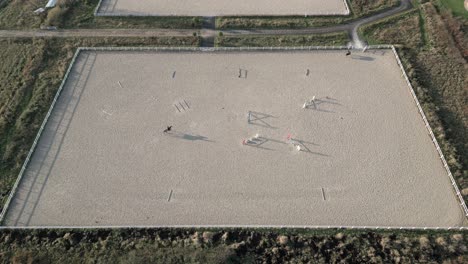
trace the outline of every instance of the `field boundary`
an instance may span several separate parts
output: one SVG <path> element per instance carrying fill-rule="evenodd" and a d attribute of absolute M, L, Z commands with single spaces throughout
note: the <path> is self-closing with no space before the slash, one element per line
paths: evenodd
<path fill-rule="evenodd" d="M 4 218 L 12 200 L 16 193 L 19 185 L 22 179 L 27 166 L 28 166 L 31 157 L 34 152 L 38 142 L 47 123 L 64 86 L 67 81 L 72 68 L 76 60 L 80 53 L 80 48 L 75 53 L 69 66 L 63 78 L 60 86 L 58 90 L 44 119 L 31 147 L 25 160 L 22 166 L 19 174 L 8 197 L 1 213 L 0 214 L 0 225 L 3 224 Z"/>
<path fill-rule="evenodd" d="M 289 16 L 293 17 L 296 16 L 300 17 L 305 16 L 305 17 L 312 16 L 347 16 L 351 14 L 351 12 L 348 4 L 348 0 L 342 0 L 345 7 L 345 12 L 326 12 L 314 14 L 309 14 L 305 13 L 301 14 L 295 14 L 281 15 L 283 14 L 275 15 L 256 14 L 242 15 L 237 14 L 227 15 L 209 15 L 212 16 L 223 16 L 246 17 L 255 16 L 264 17 L 282 17 Z M 94 12 L 94 16 L 99 17 L 191 17 L 194 15 L 174 14 L 167 15 L 153 14 L 142 14 L 122 13 L 104 12 L 100 12 L 100 9 L 104 0 L 99 0 Z"/>
<path fill-rule="evenodd" d="M 349 46 L 303 46 L 301 47 L 216 47 L 212 48 L 192 47 L 79 47 L 76 51 L 51 104 L 25 160 L 18 176 L 0 215 L 0 225 L 2 225 L 6 214 L 21 182 L 25 171 L 34 152 L 38 142 L 60 95 L 67 81 L 76 60 L 82 51 L 156 51 L 179 52 L 219 52 L 252 51 L 256 52 L 261 51 L 269 52 L 274 51 L 309 51 L 320 50 L 324 51 L 329 50 L 348 50 Z M 55 228 L 65 229 L 102 228 L 299 228 L 322 229 L 389 229 L 412 230 L 468 230 L 468 227 L 409 227 L 387 226 L 292 226 L 270 225 L 242 225 L 238 226 L 234 225 L 174 225 L 160 226 L 156 225 L 154 226 L 62 226 L 20 227 L 10 227 L 0 226 L 0 229 L 32 229 Z M 435 146 L 443 165 L 446 170 L 455 192 L 459 200 L 459 204 L 467 219 L 468 215 L 468 209 L 438 143 L 416 95 L 409 79 L 399 57 L 397 50 L 393 45 L 375 45 L 366 47 L 367 50 L 384 49 L 391 49 L 395 56 L 397 63 L 401 70 L 413 97 L 434 145 Z"/>
<path fill-rule="evenodd" d="M 392 50 L 396 58 L 398 64 L 409 87 L 414 100 L 422 117 L 426 127 L 428 130 L 433 143 L 434 144 L 445 169 L 451 182 L 452 186 L 454 189 L 455 193 L 459 200 L 461 208 L 464 212 L 466 219 L 468 216 L 468 209 L 459 189 L 455 181 L 448 165 L 444 156 L 431 127 L 415 93 L 411 83 L 402 64 L 398 54 L 394 46 L 392 46 Z"/>
<path fill-rule="evenodd" d="M 141 226 L 137 225 L 133 226 L 126 226 L 121 226 L 36 226 L 18 227 L 0 226 L 0 230 L 18 230 L 51 229 L 152 229 L 156 228 L 160 229 L 165 228 L 178 228 L 189 229 L 193 228 L 200 229 L 238 229 L 236 228 L 245 229 L 331 229 L 354 230 L 446 230 L 459 230 L 461 231 L 468 230 L 468 227 L 404 227 L 372 226 L 331 226 L 319 225 L 315 226 L 277 225 L 147 225 Z"/>

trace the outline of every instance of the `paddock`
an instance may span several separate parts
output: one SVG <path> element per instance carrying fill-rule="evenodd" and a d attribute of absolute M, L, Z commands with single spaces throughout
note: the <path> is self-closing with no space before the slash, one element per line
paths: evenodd
<path fill-rule="evenodd" d="M 464 217 L 445 170 L 391 50 L 353 51 L 350 56 L 345 56 L 346 51 L 156 51 L 82 51 L 77 58 L 8 210 L 4 224 L 10 226 L 284 226 L 454 227 L 463 225 Z"/>
<path fill-rule="evenodd" d="M 103 0 L 97 10 L 96 15 L 101 16 L 252 16 L 256 15 L 267 16 L 285 16 L 294 15 L 298 16 L 313 15 L 348 15 L 349 11 L 346 0 L 290 0 L 286 2 L 281 0 L 257 0 L 253 1 L 245 0 L 230 1 L 208 0 L 191 1 L 187 0 L 174 1 L 168 0 L 142 0 L 138 1 L 126 0 Z"/>

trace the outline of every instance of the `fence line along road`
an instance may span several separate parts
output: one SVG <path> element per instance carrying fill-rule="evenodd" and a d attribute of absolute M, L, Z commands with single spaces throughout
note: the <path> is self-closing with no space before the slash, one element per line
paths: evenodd
<path fill-rule="evenodd" d="M 304 46 L 300 47 L 218 47 L 212 48 L 190 47 L 82 47 L 78 48 L 74 55 L 65 75 L 42 124 L 38 132 L 11 191 L 0 215 L 0 224 L 3 224 L 5 216 L 13 198 L 22 179 L 27 166 L 33 154 L 39 140 L 60 95 L 66 83 L 75 62 L 79 55 L 83 51 L 156 51 L 179 52 L 222 52 L 245 51 L 302 51 L 325 50 L 345 50 L 351 48 L 346 46 Z M 391 229 L 414 230 L 467 230 L 467 227 L 396 227 L 374 226 L 267 226 L 259 226 L 255 225 L 249 226 L 222 225 L 206 226 L 202 225 L 184 226 L 169 226 L 88 226 L 81 226 L 27 227 L 0 227 L 0 229 L 5 228 L 31 229 L 38 228 L 146 228 L 163 228 L 168 227 L 179 228 L 226 228 L 230 227 L 235 228 L 241 227 L 250 228 L 314 228 L 319 229 L 328 228 L 351 229 Z M 393 45 L 377 45 L 373 46 L 368 46 L 367 49 L 390 49 L 392 50 L 413 97 L 438 153 L 443 165 L 446 170 L 453 187 L 456 195 L 460 201 L 460 205 L 466 217 L 468 217 L 468 209 L 456 183 L 452 175 L 448 165 L 419 102 L 397 52 Z"/>

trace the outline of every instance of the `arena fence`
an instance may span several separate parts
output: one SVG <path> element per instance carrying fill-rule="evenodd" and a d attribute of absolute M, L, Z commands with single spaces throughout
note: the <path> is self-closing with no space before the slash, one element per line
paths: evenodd
<path fill-rule="evenodd" d="M 146 51 L 169 52 L 245 52 L 253 51 L 256 52 L 262 51 L 269 52 L 276 51 L 280 52 L 289 51 L 310 51 L 319 50 L 324 51 L 331 50 L 347 50 L 353 47 L 343 46 L 305 46 L 301 47 L 220 47 L 212 48 L 190 47 L 82 47 L 78 48 L 74 55 L 65 75 L 42 124 L 39 130 L 17 178 L 0 215 L 0 224 L 3 224 L 4 219 L 11 202 L 15 195 L 39 140 L 60 95 L 68 79 L 70 73 L 80 53 L 84 51 Z M 39 229 L 48 228 L 71 229 L 83 229 L 106 228 L 114 229 L 127 228 L 201 228 L 205 229 L 210 228 L 214 229 L 221 228 L 266 228 L 317 229 L 346 229 L 391 230 L 468 230 L 468 227 L 409 227 L 387 226 L 294 226 L 268 225 L 242 225 L 238 226 L 234 225 L 168 225 L 164 226 L 158 225 L 152 226 L 41 226 L 19 227 L 10 227 L 0 226 L 0 229 Z M 396 48 L 392 45 L 374 45 L 365 47 L 367 50 L 384 49 L 391 49 L 406 81 L 415 102 L 427 128 L 441 160 L 450 180 L 465 216 L 468 217 L 468 209 L 464 200 L 451 172 L 440 147 L 430 126 L 399 57 Z"/>
<path fill-rule="evenodd" d="M 65 74 L 60 86 L 42 123 L 36 136 L 29 152 L 21 168 L 20 172 L 8 197 L 1 213 L 0 214 L 0 224 L 3 224 L 4 218 L 12 200 L 17 191 L 17 189 L 24 175 L 26 169 L 37 145 L 44 129 L 55 106 L 55 105 L 68 78 L 71 70 L 76 60 L 80 53 L 80 48 L 75 53 L 69 66 Z"/>
<path fill-rule="evenodd" d="M 431 138 L 436 148 L 440 158 L 447 173 L 453 187 L 456 195 L 459 200 L 460 204 L 465 215 L 465 217 L 468 217 L 468 209 L 459 189 L 455 181 L 448 165 L 444 156 L 431 127 L 418 100 L 411 83 L 405 71 L 395 47 L 392 46 L 392 50 L 394 53 L 398 64 L 402 71 L 404 77 L 410 89 L 411 93 L 425 124 L 425 125 L 429 132 Z"/>
<path fill-rule="evenodd" d="M 105 12 L 100 12 L 104 0 L 99 0 L 98 4 L 94 11 L 94 16 L 101 17 L 160 17 L 173 17 L 178 16 L 185 17 L 183 16 L 190 17 L 193 15 L 176 14 L 166 15 L 156 14 L 146 13 L 148 14 L 140 13 L 127 13 Z M 288 16 L 306 16 L 304 17 L 311 16 L 346 16 L 351 14 L 350 9 L 348 4 L 348 0 L 343 0 L 345 8 L 345 12 L 326 12 L 310 14 L 305 13 L 301 14 L 276 15 L 267 15 L 263 14 L 251 15 L 253 14 L 245 15 L 240 14 L 226 15 L 222 16 L 232 16 L 236 17 L 249 16 L 267 16 L 271 17 Z M 209 15 L 212 16 L 214 15 Z"/>
<path fill-rule="evenodd" d="M 302 226 L 292 225 L 288 226 L 278 225 L 143 225 L 145 226 L 138 225 L 134 226 L 39 226 L 17 227 L 12 227 L 0 226 L 0 230 L 6 230 L 10 229 L 19 230 L 48 229 L 156 229 L 169 228 L 192 229 L 209 229 L 213 230 L 220 229 L 330 229 L 353 230 L 373 230 L 377 231 L 394 230 L 402 230 L 407 231 L 416 230 L 420 231 L 427 230 L 435 230 L 448 231 L 452 230 L 457 231 L 463 231 L 468 230 L 468 227 L 405 227 L 365 226 L 327 226 L 323 225 L 317 226 Z"/>

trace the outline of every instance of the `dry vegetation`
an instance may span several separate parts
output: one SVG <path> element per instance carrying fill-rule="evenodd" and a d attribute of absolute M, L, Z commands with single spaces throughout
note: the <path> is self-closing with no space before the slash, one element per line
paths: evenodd
<path fill-rule="evenodd" d="M 268 231 L 257 231 L 237 229 L 227 230 L 156 229 L 134 229 L 104 230 L 37 230 L 33 231 L 21 230 L 4 230 L 0 235 L 0 254 L 4 263 L 48 263 L 52 262 L 83 263 L 242 263 L 411 263 L 431 262 L 436 263 L 467 263 L 467 232 L 440 232 L 436 234 L 415 232 L 405 232 L 397 235 L 385 232 L 347 231 L 333 230 L 308 232 L 289 230 L 284 234 L 282 230 Z"/>
<path fill-rule="evenodd" d="M 466 73 L 468 68 L 467 60 L 467 35 L 462 29 L 467 23 L 453 17 L 450 13 L 440 7 L 437 0 L 420 5 L 417 10 L 409 12 L 405 14 L 364 28 L 362 32 L 366 36 L 370 43 L 395 43 L 401 45 L 400 51 L 408 74 L 421 102 L 452 171 L 454 176 L 462 190 L 465 200 L 468 201 L 468 142 L 467 137 L 468 129 L 468 78 Z"/>
<path fill-rule="evenodd" d="M 200 40 L 196 37 L 154 37 L 152 38 L 90 38 L 68 39 L 8 39 L 0 40 L 0 67 L 0 118 L 0 207 L 2 207 L 11 189 L 34 138 L 56 92 L 77 46 L 137 46 L 141 45 L 162 46 L 198 46 Z"/>
<path fill-rule="evenodd" d="M 88 0 L 84 1 L 74 0 L 59 0 L 56 6 L 39 15 L 32 14 L 35 9 L 45 6 L 46 0 L 0 0 L 5 2 L 4 6 L 0 5 L 0 28 L 9 29 L 25 29 L 33 28 L 37 29 L 41 26 L 55 26 L 61 28 L 114 28 L 118 27 L 123 28 L 201 28 L 201 19 L 193 17 L 113 17 L 109 18 L 105 17 L 95 17 L 94 12 L 99 0 Z"/>
<path fill-rule="evenodd" d="M 346 45 L 350 41 L 346 32 L 341 33 L 308 35 L 298 35 L 296 36 L 292 35 L 279 36 L 275 35 L 269 36 L 244 36 L 240 37 L 234 36 L 220 36 L 216 38 L 215 45 L 219 47 L 238 47 L 261 46 L 271 47 L 274 46 L 336 46 Z"/>
<path fill-rule="evenodd" d="M 19 29 L 32 27 L 37 28 L 39 27 L 42 21 L 46 16 L 45 14 L 37 15 L 34 14 L 33 11 L 40 7 L 45 6 L 45 0 L 1 0 L 2 4 L 0 7 L 0 28 L 19 28 Z"/>
<path fill-rule="evenodd" d="M 216 22 L 217 28 L 224 29 L 238 29 L 261 28 L 296 28 L 317 27 L 334 25 L 346 22 L 359 17 L 368 16 L 374 13 L 379 12 L 392 7 L 396 6 L 401 2 L 398 0 L 349 0 L 348 3 L 351 9 L 352 14 L 349 16 L 314 16 L 305 18 L 301 17 L 288 16 L 284 17 L 217 17 Z"/>
<path fill-rule="evenodd" d="M 395 6 L 400 2 L 397 0 L 349 0 L 350 7 L 352 11 L 354 16 L 357 17 L 367 16 L 371 14 L 388 8 L 394 6 Z"/>

